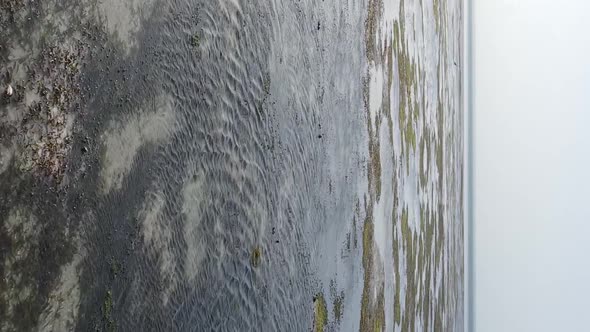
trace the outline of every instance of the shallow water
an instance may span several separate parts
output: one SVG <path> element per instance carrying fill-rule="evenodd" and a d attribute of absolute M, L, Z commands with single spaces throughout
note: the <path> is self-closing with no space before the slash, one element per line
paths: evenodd
<path fill-rule="evenodd" d="M 365 31 L 371 1 L 216 1 L 180 0 L 164 2 L 132 0 L 120 3 L 60 2 L 2 8 L 5 46 L 1 50 L 4 81 L 22 82 L 18 90 L 36 94 L 38 81 L 51 83 L 65 71 L 53 61 L 37 65 L 39 75 L 21 68 L 37 63 L 42 50 L 50 45 L 77 50 L 77 65 L 62 86 L 80 88 L 74 97 L 48 98 L 47 108 L 55 104 L 71 126 L 58 125 L 65 138 L 46 136 L 48 144 L 29 152 L 31 138 L 23 124 L 31 106 L 16 98 L 3 98 L 1 124 L 15 134 L 0 136 L 1 236 L 6 239 L 0 252 L 4 275 L 13 274 L 19 278 L 0 284 L 5 305 L 0 307 L 1 330 L 216 330 L 310 330 L 314 323 L 313 299 L 320 294 L 327 300 L 328 330 L 358 330 L 362 327 L 361 302 L 365 293 L 385 293 L 384 320 L 373 320 L 384 330 L 439 328 L 459 331 L 462 312 L 462 139 L 460 69 L 452 63 L 460 54 L 460 2 L 451 2 L 437 10 L 446 20 L 438 32 L 432 3 L 412 2 L 384 1 L 374 33 Z M 414 89 L 408 100 L 422 102 L 410 120 L 418 144 L 413 149 L 400 117 L 402 86 Z M 399 75 L 400 55 L 405 53 L 421 70 L 413 81 Z M 29 220 L 40 231 L 19 233 L 12 226 L 15 220 Z M 51 131 L 54 123 L 42 116 L 26 122 Z M 37 163 L 36 152 L 48 154 L 53 169 Z M 405 35 L 394 37 L 394 22 L 405 22 Z M 368 246 L 363 234 L 368 221 L 375 227 Z M 367 252 L 375 256 L 372 272 L 363 268 Z M 395 319 L 395 298 L 401 298 L 401 320 Z M 343 297 L 342 316 L 337 318 L 333 307 Z M 367 38 L 381 40 L 368 49 Z M 27 26 L 30 35 L 13 33 Z M 51 86 L 49 95 L 56 95 L 60 88 Z M 427 210 L 430 222 L 419 218 Z M 420 155 L 420 144 L 430 147 Z M 437 162 L 437 150 L 445 162 Z"/>

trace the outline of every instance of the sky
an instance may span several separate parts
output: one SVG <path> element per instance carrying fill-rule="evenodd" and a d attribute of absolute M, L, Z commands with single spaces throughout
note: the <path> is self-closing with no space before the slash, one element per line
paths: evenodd
<path fill-rule="evenodd" d="M 590 1 L 520 0 L 472 0 L 472 71 L 473 195 L 473 254 L 475 327 L 478 332 L 500 331 L 590 331 L 588 312 L 590 301 Z"/>

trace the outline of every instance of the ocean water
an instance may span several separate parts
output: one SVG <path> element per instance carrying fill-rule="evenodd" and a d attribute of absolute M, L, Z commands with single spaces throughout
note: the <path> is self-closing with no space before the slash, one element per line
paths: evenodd
<path fill-rule="evenodd" d="M 1 8 L 0 52 L 3 84 L 15 86 L 16 93 L 0 101 L 0 250 L 0 322 L 1 330 L 54 330 L 303 331 L 321 327 L 327 330 L 463 330 L 463 238 L 462 5 L 460 1 L 192 1 L 35 1 L 7 1 Z M 325 320 L 315 306 L 325 302 Z"/>

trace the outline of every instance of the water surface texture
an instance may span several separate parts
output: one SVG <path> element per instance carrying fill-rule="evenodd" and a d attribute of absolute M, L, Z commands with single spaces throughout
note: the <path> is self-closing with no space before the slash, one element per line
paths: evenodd
<path fill-rule="evenodd" d="M 152 331 L 366 331 L 463 330 L 463 135 L 461 83 L 462 71 L 462 5 L 460 1 L 356 0 L 343 1 L 155 0 L 0 0 L 0 331 Z"/>

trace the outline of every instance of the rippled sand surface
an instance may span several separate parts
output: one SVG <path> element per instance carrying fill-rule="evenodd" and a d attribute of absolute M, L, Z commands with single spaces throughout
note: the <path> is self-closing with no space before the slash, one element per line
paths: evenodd
<path fill-rule="evenodd" d="M 0 93 L 10 84 L 15 93 L 0 98 L 0 331 L 40 330 L 297 331 L 462 330 L 463 287 L 462 160 L 463 153 L 461 89 L 462 19 L 461 2 L 440 0 L 288 1 L 195 0 L 47 1 L 8 0 L 0 3 Z"/>

